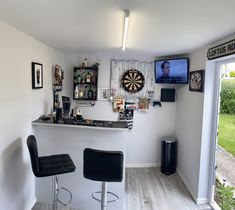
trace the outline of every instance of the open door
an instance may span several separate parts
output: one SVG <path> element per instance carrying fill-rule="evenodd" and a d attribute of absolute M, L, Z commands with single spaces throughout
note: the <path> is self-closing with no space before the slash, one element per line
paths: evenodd
<path fill-rule="evenodd" d="M 215 209 L 229 209 L 231 206 L 231 209 L 235 209 L 235 203 L 232 196 L 230 195 L 231 204 L 228 200 L 225 204 L 222 200 L 221 197 L 231 192 L 233 195 L 233 187 L 235 187 L 235 175 L 232 176 L 234 168 L 230 169 L 231 165 L 235 164 L 235 155 L 232 151 L 227 144 L 231 144 L 231 148 L 235 147 L 235 138 L 232 136 L 234 132 L 235 128 L 235 110 L 232 109 L 233 105 L 233 99 L 235 102 L 235 60 L 228 60 L 216 64 L 216 79 L 214 93 L 214 98 L 213 121 L 214 125 L 213 134 L 213 138 L 214 140 L 212 144 L 213 154 L 212 162 L 214 170 L 213 169 L 212 175 L 211 198 L 210 202 Z M 226 104 L 226 100 L 231 100 Z M 225 198 L 222 199 L 227 199 L 227 197 Z M 225 181 L 230 180 L 227 182 Z"/>

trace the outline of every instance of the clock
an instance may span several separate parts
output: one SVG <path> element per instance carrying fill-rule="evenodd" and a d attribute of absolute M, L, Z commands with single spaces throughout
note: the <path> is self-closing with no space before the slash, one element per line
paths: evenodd
<path fill-rule="evenodd" d="M 189 85 L 189 90 L 192 91 L 203 92 L 204 74 L 204 70 L 200 70 L 196 71 L 190 72 Z"/>
<path fill-rule="evenodd" d="M 143 75 L 140 71 L 133 69 L 126 71 L 123 75 L 121 81 L 122 86 L 124 89 L 125 90 L 130 93 L 136 93 L 143 89 L 145 83 L 145 79 Z"/>

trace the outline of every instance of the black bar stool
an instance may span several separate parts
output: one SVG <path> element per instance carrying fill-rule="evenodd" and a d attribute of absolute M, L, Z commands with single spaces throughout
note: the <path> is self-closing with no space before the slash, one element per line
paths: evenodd
<path fill-rule="evenodd" d="M 27 145 L 29 150 L 31 162 L 32 169 L 35 176 L 38 177 L 45 177 L 52 176 L 53 180 L 53 210 L 57 210 L 57 202 L 58 202 L 64 206 L 66 206 L 70 204 L 72 200 L 72 195 L 70 191 L 66 188 L 62 187 L 58 189 L 58 180 L 57 175 L 59 174 L 63 174 L 67 173 L 74 172 L 76 168 L 72 160 L 68 154 L 62 154 L 47 156 L 38 157 L 38 151 L 37 144 L 35 136 L 31 135 L 27 137 Z M 65 203 L 64 203 L 58 198 L 58 194 L 60 190 L 64 190 L 68 192 L 70 196 L 69 202 Z"/>
<path fill-rule="evenodd" d="M 83 173 L 85 178 L 96 181 L 101 181 L 102 183 L 102 190 L 94 193 L 92 194 L 92 198 L 100 202 L 101 202 L 101 210 L 106 210 L 107 203 L 119 201 L 119 197 L 115 194 L 107 191 L 107 182 L 121 182 L 123 178 L 123 152 L 119 151 L 111 151 L 97 150 L 89 148 L 85 148 L 83 156 L 84 160 Z M 107 194 L 113 195 L 114 199 L 107 201 Z M 101 194 L 101 199 L 100 199 L 95 196 L 97 194 Z"/>

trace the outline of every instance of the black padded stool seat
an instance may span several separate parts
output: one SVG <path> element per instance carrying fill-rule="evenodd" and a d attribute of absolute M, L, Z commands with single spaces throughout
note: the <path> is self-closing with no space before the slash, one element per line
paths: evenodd
<path fill-rule="evenodd" d="M 55 175 L 69 173 L 75 171 L 76 168 L 73 162 L 68 154 L 59 154 L 61 155 L 56 155 L 39 157 L 39 170 L 38 177 L 42 177 Z"/>
<path fill-rule="evenodd" d="M 72 195 L 70 191 L 66 188 L 62 187 L 58 189 L 58 180 L 57 175 L 60 174 L 64 174 L 72 172 L 74 172 L 76 168 L 72 160 L 68 154 L 62 154 L 47 156 L 38 157 L 38 151 L 37 144 L 35 136 L 31 135 L 27 137 L 27 145 L 29 150 L 31 162 L 32 169 L 35 176 L 38 177 L 45 177 L 52 176 L 53 178 L 53 184 L 54 188 L 53 193 L 54 194 L 53 199 L 53 210 L 57 210 L 57 201 L 64 206 L 67 206 L 72 200 Z M 62 190 L 63 190 L 67 191 L 70 195 L 70 199 L 68 203 L 66 203 L 62 202 L 58 197 L 58 193 Z"/>
<path fill-rule="evenodd" d="M 90 179 L 95 181 L 110 182 L 121 182 L 123 178 L 123 153 L 120 151 L 111 151 L 97 150 L 89 148 L 84 149 L 84 168 L 83 172 L 85 178 Z"/>
<path fill-rule="evenodd" d="M 107 191 L 107 183 L 110 182 L 121 182 L 123 178 L 123 161 L 124 157 L 123 152 L 119 151 L 111 151 L 99 150 L 88 148 L 87 147 L 84 151 L 83 158 L 84 162 L 83 169 L 83 173 L 85 178 L 96 181 L 101 181 L 102 183 L 102 190 L 94 193 L 92 194 L 92 198 L 100 202 L 101 202 L 101 210 L 106 210 L 107 204 L 108 203 L 115 202 L 119 200 L 119 196 L 111 192 Z M 112 196 L 115 199 L 110 200 L 106 199 L 108 194 Z M 99 199 L 97 195 L 101 195 Z"/>
<path fill-rule="evenodd" d="M 50 176 L 67 173 L 74 172 L 76 168 L 72 160 L 68 154 L 63 154 L 47 156 L 38 157 L 38 152 L 36 140 L 34 136 L 30 135 L 27 140 L 27 144 L 29 149 L 33 171 L 34 175 L 37 177 L 43 177 Z"/>

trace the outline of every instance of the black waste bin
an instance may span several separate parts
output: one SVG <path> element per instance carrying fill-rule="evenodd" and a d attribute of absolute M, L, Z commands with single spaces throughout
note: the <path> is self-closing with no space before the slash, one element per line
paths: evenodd
<path fill-rule="evenodd" d="M 169 175 L 175 173 L 176 169 L 177 157 L 177 142 L 175 138 L 171 137 L 162 137 L 161 140 L 161 172 L 167 175 Z"/>

